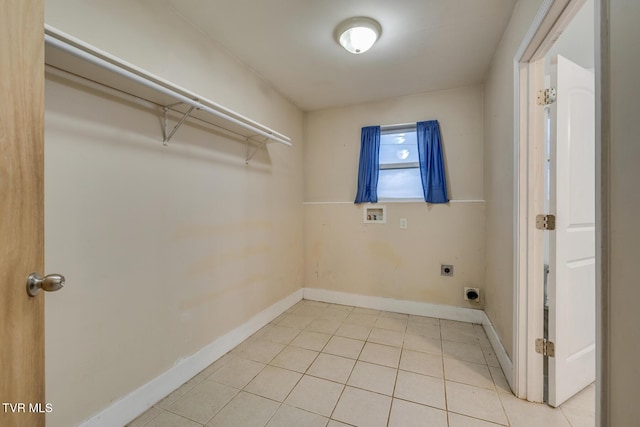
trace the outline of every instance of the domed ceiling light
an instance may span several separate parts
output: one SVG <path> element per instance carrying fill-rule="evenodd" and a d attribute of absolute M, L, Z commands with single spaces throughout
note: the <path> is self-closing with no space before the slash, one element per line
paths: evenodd
<path fill-rule="evenodd" d="M 366 17 L 354 17 L 341 22 L 337 27 L 335 31 L 335 37 L 339 44 L 349 52 L 355 54 L 360 54 L 365 52 L 370 49 L 380 36 L 382 30 L 380 24 L 373 19 Z"/>

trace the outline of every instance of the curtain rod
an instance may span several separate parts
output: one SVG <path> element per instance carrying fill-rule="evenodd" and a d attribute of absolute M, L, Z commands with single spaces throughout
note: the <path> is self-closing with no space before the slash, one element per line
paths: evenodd
<path fill-rule="evenodd" d="M 384 131 L 390 131 L 398 129 L 413 127 L 416 127 L 416 121 L 412 123 L 396 124 L 379 126 L 383 132 Z"/>

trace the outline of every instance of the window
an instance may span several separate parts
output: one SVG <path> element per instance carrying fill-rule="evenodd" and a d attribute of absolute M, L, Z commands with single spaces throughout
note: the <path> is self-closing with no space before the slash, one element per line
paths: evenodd
<path fill-rule="evenodd" d="M 423 191 L 419 163 L 417 143 L 416 125 L 410 126 L 382 129 L 380 135 L 379 164 L 379 173 L 377 191 L 379 198 L 393 199 L 410 198 L 423 198 Z"/>
<path fill-rule="evenodd" d="M 417 122 L 415 126 L 403 125 L 388 127 L 382 130 L 381 126 L 369 126 L 361 128 L 361 146 L 358 171 L 358 185 L 354 203 L 378 203 L 378 196 L 390 199 L 406 198 L 411 199 L 423 198 L 426 203 L 448 203 L 445 168 L 443 157 L 439 122 L 435 120 Z"/>

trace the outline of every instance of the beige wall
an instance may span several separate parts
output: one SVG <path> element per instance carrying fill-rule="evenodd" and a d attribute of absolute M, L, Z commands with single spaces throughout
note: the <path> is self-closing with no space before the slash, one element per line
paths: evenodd
<path fill-rule="evenodd" d="M 400 97 L 382 101 L 329 109 L 307 113 L 305 117 L 305 147 L 304 264 L 304 286 L 358 294 L 479 308 L 482 304 L 472 304 L 462 300 L 464 286 L 483 287 L 484 251 L 483 154 L 483 92 L 482 85 L 458 89 Z M 455 201 L 447 205 L 428 205 L 423 202 L 397 203 L 379 203 L 387 206 L 387 224 L 363 224 L 362 206 L 352 204 L 356 191 L 361 127 L 369 125 L 387 125 L 413 122 L 438 118 L 441 124 L 450 198 Z M 440 277 L 440 263 L 453 264 L 456 272 L 452 278 Z M 399 220 L 404 217 L 408 220 L 408 230 L 399 229 Z"/>
<path fill-rule="evenodd" d="M 636 105 L 640 95 L 640 87 L 637 83 L 640 66 L 640 51 L 637 47 L 640 31 L 637 20 L 640 15 L 640 3 L 629 0 L 596 0 L 596 19 L 601 15 L 610 34 L 605 33 L 601 45 L 606 58 L 602 69 L 597 69 L 597 76 L 608 75 L 600 89 L 602 116 L 601 166 L 602 182 L 600 200 L 602 207 L 599 219 L 604 237 L 600 243 L 603 265 L 599 272 L 602 293 L 598 297 L 602 304 L 599 320 L 604 319 L 604 328 L 600 328 L 599 337 L 601 370 L 598 383 L 599 395 L 604 404 L 598 426 L 621 426 L 634 425 L 640 417 L 640 409 L 636 398 L 640 372 L 637 361 L 640 356 L 640 313 L 637 308 L 640 292 L 637 269 L 638 260 L 637 251 L 640 233 L 637 219 L 640 215 L 640 192 L 636 189 L 640 178 L 640 146 L 637 142 L 640 126 Z M 485 88 L 485 191 L 487 202 L 487 234 L 499 237 L 486 239 L 486 275 L 487 301 L 485 308 L 508 351 L 512 351 L 513 279 L 512 263 L 513 155 L 513 56 L 541 1 L 521 1 L 517 4 L 514 14 L 495 57 Z M 602 410 L 599 401 L 595 408 Z"/>
<path fill-rule="evenodd" d="M 485 86 L 432 93 L 307 113 L 304 136 L 302 113 L 234 59 L 160 6 L 161 2 L 47 0 L 46 22 L 292 136 L 294 148 L 272 145 L 246 168 L 243 161 L 244 146 L 196 126 L 182 127 L 169 148 L 162 147 L 157 113 L 48 76 L 46 98 L 46 271 L 64 273 L 69 281 L 63 292 L 48 296 L 46 309 L 47 399 L 56 409 L 47 419 L 50 427 L 75 425 L 152 379 L 261 310 L 303 285 L 340 291 L 463 306 L 462 286 L 482 286 L 483 304 L 509 354 L 513 347 L 513 239 L 514 171 L 513 62 L 515 52 L 542 0 L 520 0 L 493 60 Z M 610 197 L 609 272 L 611 320 L 604 334 L 610 341 L 609 425 L 624 425 L 640 416 L 632 398 L 640 373 L 635 362 L 640 355 L 636 308 L 639 289 L 635 270 L 640 202 L 634 186 L 639 180 L 636 109 L 639 29 L 634 18 L 640 15 L 639 4 L 626 0 L 607 0 L 611 5 L 611 62 L 612 83 L 610 184 L 604 190 Z M 363 224 L 361 207 L 354 206 L 360 128 L 365 125 L 402 123 L 438 118 L 442 126 L 451 198 L 455 200 L 482 200 L 486 203 L 452 203 L 446 207 L 421 203 L 387 203 L 388 224 Z M 454 263 L 457 273 L 451 280 L 439 276 L 439 263 Z M 409 230 L 399 230 L 400 217 L 408 218 Z M 307 141 L 303 161 L 302 138 Z"/>
<path fill-rule="evenodd" d="M 154 378 L 267 307 L 302 287 L 303 114 L 248 70 L 179 19 L 152 1 L 80 1 L 48 0 L 46 22 L 293 137 L 292 149 L 276 143 L 258 153 L 249 166 L 244 165 L 245 145 L 198 126 L 183 125 L 168 147 L 162 147 L 160 121 L 157 112 L 48 75 L 46 85 L 45 217 L 46 271 L 65 273 L 68 282 L 63 291 L 46 298 L 47 401 L 55 407 L 47 419 L 49 427 L 77 425 Z"/>
<path fill-rule="evenodd" d="M 484 182 L 486 206 L 485 275 L 486 300 L 485 310 L 492 322 L 508 354 L 513 355 L 514 273 L 515 248 L 514 243 L 514 190 L 516 180 L 514 166 L 515 143 L 514 132 L 514 65 L 515 55 L 541 4 L 542 0 L 520 0 L 516 5 L 510 22 L 495 53 L 489 74 L 485 83 L 484 116 L 485 131 L 484 138 Z"/>
<path fill-rule="evenodd" d="M 636 43 L 640 38 L 640 28 L 637 21 L 640 16 L 640 3 L 632 0 L 608 0 L 595 3 L 604 3 L 610 7 L 610 42 L 604 41 L 603 46 L 610 54 L 610 65 L 604 69 L 610 73 L 610 81 L 602 87 L 602 91 L 610 95 L 610 110 L 604 107 L 603 118 L 605 125 L 610 123 L 610 133 L 605 132 L 603 143 L 605 151 L 605 185 L 602 189 L 604 198 L 610 201 L 603 206 L 603 214 L 608 220 L 608 227 L 603 230 L 605 234 L 604 247 L 610 258 L 605 258 L 604 271 L 605 284 L 609 287 L 604 309 L 609 321 L 608 327 L 602 331 L 604 342 L 609 344 L 603 349 L 608 356 L 605 362 L 610 376 L 604 378 L 605 393 L 604 398 L 609 404 L 609 410 L 600 426 L 624 426 L 637 424 L 640 416 L 637 394 L 640 372 L 638 361 L 640 357 L 640 316 L 638 305 L 640 290 L 638 275 L 638 247 L 640 240 L 640 228 L 637 223 L 640 216 L 640 192 L 637 187 L 640 180 L 640 145 L 638 139 L 640 128 L 637 105 L 640 94 L 638 75 L 640 68 L 640 51 Z"/>

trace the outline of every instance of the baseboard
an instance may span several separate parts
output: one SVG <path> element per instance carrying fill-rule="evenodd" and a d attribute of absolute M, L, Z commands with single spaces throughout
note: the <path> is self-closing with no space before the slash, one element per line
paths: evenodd
<path fill-rule="evenodd" d="M 513 364 L 506 351 L 494 327 L 486 313 L 483 310 L 483 317 L 482 324 L 485 331 L 491 344 L 495 354 L 501 366 L 503 372 L 511 390 L 515 390 L 513 379 Z"/>
<path fill-rule="evenodd" d="M 93 417 L 82 423 L 80 427 L 108 427 L 118 425 L 125 425 L 147 410 L 154 404 L 204 369 L 303 298 L 306 299 L 353 306 L 466 322 L 482 324 L 485 330 L 509 384 L 513 390 L 513 366 L 490 320 L 482 310 L 373 296 L 360 295 L 314 288 L 302 288 L 257 314 L 246 322 L 213 342 L 198 352 L 177 362 L 172 368 L 111 405 Z"/>
<path fill-rule="evenodd" d="M 348 305 L 407 314 L 417 315 L 480 324 L 482 324 L 486 316 L 482 310 L 421 302 L 380 297 L 361 295 L 315 288 L 303 288 L 303 294 L 305 299 L 320 301 L 344 305 Z"/>
<path fill-rule="evenodd" d="M 404 300 L 400 300 L 389 298 L 368 296 L 314 288 L 303 288 L 303 294 L 305 299 L 389 311 L 465 322 L 482 324 L 485 330 L 507 380 L 512 390 L 514 389 L 513 380 L 513 365 L 501 342 L 499 337 L 489 318 L 483 310 L 479 310 L 459 307 Z"/>
<path fill-rule="evenodd" d="M 98 414 L 82 423 L 80 427 L 108 427 L 125 425 L 147 410 L 154 404 L 204 369 L 250 336 L 258 330 L 302 299 L 303 295 L 303 289 L 299 289 L 290 295 L 257 314 L 240 326 L 217 339 L 198 352 L 186 358 L 179 360 L 172 368 L 111 405 Z"/>

